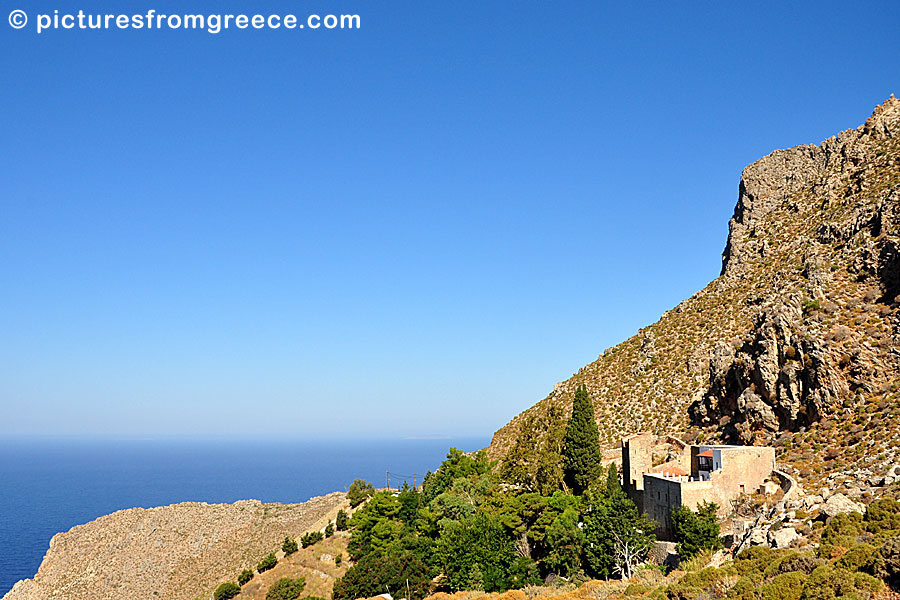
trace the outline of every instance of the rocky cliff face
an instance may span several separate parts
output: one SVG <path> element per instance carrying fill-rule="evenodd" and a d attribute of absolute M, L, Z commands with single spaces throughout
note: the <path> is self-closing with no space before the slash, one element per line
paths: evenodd
<path fill-rule="evenodd" d="M 638 431 L 673 432 L 740 443 L 779 443 L 781 458 L 812 477 L 829 471 L 834 446 L 848 449 L 839 463 L 874 472 L 888 467 L 899 458 L 894 448 L 900 443 L 900 401 L 896 390 L 900 381 L 900 251 L 900 101 L 891 96 L 861 127 L 843 132 L 817 146 L 809 145 L 774 152 L 744 169 L 719 278 L 630 339 L 600 355 L 544 399 L 496 433 L 489 450 L 492 458 L 537 464 L 534 450 L 545 446 L 550 423 L 569 414 L 574 388 L 583 382 L 592 394 L 598 423 L 608 442 Z M 872 426 L 889 425 L 874 436 Z"/>
<path fill-rule="evenodd" d="M 253 500 L 227 504 L 185 503 L 149 509 L 134 508 L 113 513 L 55 536 L 35 578 L 18 582 L 3 600 L 46 600 L 52 598 L 71 600 L 120 600 L 145 599 L 188 600 L 211 597 L 214 587 L 224 581 L 233 580 L 243 568 L 251 568 L 265 555 L 279 548 L 284 538 L 323 527 L 345 501 L 345 493 L 335 493 L 300 504 L 266 504 Z"/>

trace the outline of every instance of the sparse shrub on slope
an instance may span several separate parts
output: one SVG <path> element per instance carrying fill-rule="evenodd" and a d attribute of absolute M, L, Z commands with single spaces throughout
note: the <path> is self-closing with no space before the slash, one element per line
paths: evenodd
<path fill-rule="evenodd" d="M 301 544 L 304 549 L 319 542 L 324 539 L 323 533 L 319 531 L 309 532 L 305 534 L 301 537 Z"/>
<path fill-rule="evenodd" d="M 865 572 L 872 574 L 878 554 L 877 548 L 867 543 L 861 543 L 853 546 L 836 561 L 835 565 L 853 572 Z"/>
<path fill-rule="evenodd" d="M 253 571 L 249 569 L 245 569 L 238 575 L 237 580 L 240 586 L 242 586 L 249 582 L 253 578 L 254 574 Z"/>
<path fill-rule="evenodd" d="M 879 552 L 879 559 L 876 565 L 876 574 L 884 580 L 890 587 L 896 591 L 900 591 L 900 535 L 887 540 L 883 545 Z"/>
<path fill-rule="evenodd" d="M 225 582 L 218 586 L 213 594 L 214 600 L 230 600 L 239 594 L 241 590 L 239 586 L 232 582 Z"/>
<path fill-rule="evenodd" d="M 729 571 L 712 567 L 707 567 L 698 571 L 686 574 L 677 582 L 666 588 L 666 596 L 673 600 L 696 600 L 700 598 L 716 597 L 717 588 L 729 575 Z"/>
<path fill-rule="evenodd" d="M 868 505 L 864 518 L 866 530 L 873 534 L 877 535 L 888 532 L 900 531 L 900 502 L 889 498 L 883 498 L 873 502 Z"/>
<path fill-rule="evenodd" d="M 287 578 L 285 577 L 278 580 L 268 591 L 266 595 L 266 600 L 298 600 L 305 588 L 305 578 L 301 577 L 296 579 Z"/>
<path fill-rule="evenodd" d="M 293 539 L 289 537 L 285 537 L 282 546 L 282 550 L 286 557 L 298 551 L 298 546 L 297 542 Z"/>
<path fill-rule="evenodd" d="M 765 585 L 761 589 L 762 600 L 799 600 L 802 593 L 803 586 L 808 577 L 804 572 L 793 571 L 792 572 L 782 573 L 774 577 L 771 582 Z"/>
<path fill-rule="evenodd" d="M 277 565 L 277 559 L 274 553 L 270 553 L 263 558 L 257 565 L 257 572 L 262 573 L 273 568 Z"/>
<path fill-rule="evenodd" d="M 862 514 L 855 512 L 837 514 L 830 521 L 822 533 L 821 542 L 818 552 L 819 556 L 826 559 L 831 559 L 839 557 L 848 549 L 858 543 L 859 536 L 865 532 L 865 525 Z"/>
<path fill-rule="evenodd" d="M 800 600 L 832 600 L 837 597 L 846 596 L 859 598 L 867 596 L 871 593 L 879 590 L 881 583 L 874 578 L 863 573 L 854 573 L 843 568 L 829 565 L 824 565 L 815 569 L 806 580 L 801 593 Z"/>

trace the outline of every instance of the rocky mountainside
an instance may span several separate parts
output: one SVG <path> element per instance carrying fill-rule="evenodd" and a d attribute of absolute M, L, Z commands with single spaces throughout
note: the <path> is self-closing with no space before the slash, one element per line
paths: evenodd
<path fill-rule="evenodd" d="M 301 504 L 265 504 L 255 500 L 241 501 L 231 504 L 184 503 L 148 509 L 135 508 L 119 511 L 55 536 L 35 578 L 18 582 L 3 600 L 46 600 L 53 597 L 71 600 L 102 600 L 145 599 L 188 600 L 211 597 L 213 589 L 221 582 L 234 579 L 240 570 L 253 567 L 264 556 L 280 547 L 285 536 L 297 537 L 305 531 L 321 529 L 346 502 L 345 493 L 332 493 Z"/>
<path fill-rule="evenodd" d="M 900 316 L 900 101 L 892 96 L 858 129 L 847 130 L 819 144 L 777 151 L 744 168 L 719 277 L 633 337 L 608 350 L 494 435 L 489 451 L 491 457 L 536 472 L 545 466 L 540 457 L 557 449 L 576 386 L 585 383 L 591 395 L 602 436 L 612 445 L 625 435 L 640 431 L 749 444 L 775 443 L 780 458 L 805 480 L 829 480 L 835 485 L 852 478 L 883 484 L 880 479 L 900 457 Z"/>

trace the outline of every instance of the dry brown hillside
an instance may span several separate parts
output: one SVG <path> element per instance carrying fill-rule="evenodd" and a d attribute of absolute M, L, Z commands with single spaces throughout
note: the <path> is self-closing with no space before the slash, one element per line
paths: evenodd
<path fill-rule="evenodd" d="M 298 537 L 306 531 L 321 530 L 347 502 L 344 493 L 332 493 L 301 504 L 264 504 L 255 500 L 240 501 L 233 504 L 184 503 L 148 509 L 136 508 L 116 512 L 54 536 L 36 576 L 17 583 L 3 600 L 45 600 L 49 598 L 64 598 L 68 600 L 109 600 L 142 599 L 190 600 L 211 598 L 215 587 L 226 580 L 234 581 L 242 568 L 252 568 L 265 555 L 280 548 L 285 536 Z M 291 563 L 306 557 L 305 552 Z"/>
<path fill-rule="evenodd" d="M 821 143 L 777 151 L 744 168 L 720 277 L 629 339 L 608 350 L 496 433 L 488 450 L 492 458 L 515 462 L 525 469 L 538 470 L 540 453 L 558 447 L 576 386 L 585 383 L 592 397 L 601 434 L 612 445 L 624 435 L 644 430 L 745 443 L 776 443 L 782 460 L 797 467 L 806 479 L 854 477 L 876 479 L 900 457 L 900 404 L 897 391 L 900 380 L 900 253 L 900 101 L 891 96 L 862 126 L 841 133 Z"/>
<path fill-rule="evenodd" d="M 322 598 L 331 598 L 333 586 L 336 579 L 343 576 L 348 567 L 349 560 L 346 552 L 350 534 L 338 531 L 335 536 L 324 540 L 306 548 L 302 548 L 288 557 L 282 557 L 274 568 L 261 574 L 256 574 L 242 589 L 236 600 L 264 600 L 269 589 L 279 579 L 285 577 L 295 579 L 304 576 L 306 584 L 302 596 L 314 596 Z M 342 557 L 341 564 L 337 565 L 334 559 L 338 556 Z"/>

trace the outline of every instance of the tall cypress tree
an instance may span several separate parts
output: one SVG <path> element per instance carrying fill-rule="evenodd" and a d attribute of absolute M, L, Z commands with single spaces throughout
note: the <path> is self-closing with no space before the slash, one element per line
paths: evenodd
<path fill-rule="evenodd" d="M 564 474 L 566 483 L 576 495 L 580 495 L 602 475 L 602 455 L 599 437 L 599 431 L 594 418 L 593 406 L 583 383 L 576 391 L 574 398 L 572 415 L 569 421 L 564 440 Z"/>
<path fill-rule="evenodd" d="M 615 495 L 623 495 L 624 493 L 619 480 L 618 470 L 615 464 L 611 463 L 608 470 L 607 475 L 606 489 L 605 493 L 608 498 Z"/>

